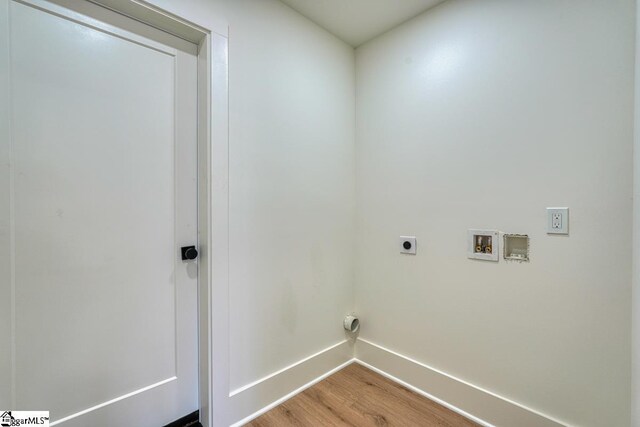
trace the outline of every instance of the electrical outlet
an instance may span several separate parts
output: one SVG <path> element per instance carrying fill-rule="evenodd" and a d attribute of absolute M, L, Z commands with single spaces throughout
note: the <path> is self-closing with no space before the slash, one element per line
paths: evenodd
<path fill-rule="evenodd" d="M 547 218 L 548 216 L 547 233 L 550 234 L 569 234 L 568 226 L 569 220 L 569 208 L 547 208 Z"/>
<path fill-rule="evenodd" d="M 400 236 L 399 241 L 399 245 L 400 253 L 404 254 L 408 254 L 415 255 L 417 248 L 417 240 L 415 236 Z"/>

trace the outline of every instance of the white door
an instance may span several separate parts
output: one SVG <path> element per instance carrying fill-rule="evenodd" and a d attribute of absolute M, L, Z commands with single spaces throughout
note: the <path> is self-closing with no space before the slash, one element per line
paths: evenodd
<path fill-rule="evenodd" d="M 161 426 L 198 409 L 197 310 L 197 261 L 181 261 L 180 248 L 197 242 L 197 190 L 196 149 L 197 91 L 196 46 L 90 3 L 78 0 L 60 0 L 55 4 L 39 0 L 0 0 L 0 207 L 0 409 L 49 410 L 53 426 Z"/>

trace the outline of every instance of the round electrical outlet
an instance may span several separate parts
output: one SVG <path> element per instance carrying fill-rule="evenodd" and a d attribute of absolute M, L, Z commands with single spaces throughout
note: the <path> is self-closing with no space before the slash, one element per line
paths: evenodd
<path fill-rule="evenodd" d="M 415 236 L 400 236 L 398 243 L 400 253 L 405 254 L 415 255 L 417 247 L 417 241 Z"/>

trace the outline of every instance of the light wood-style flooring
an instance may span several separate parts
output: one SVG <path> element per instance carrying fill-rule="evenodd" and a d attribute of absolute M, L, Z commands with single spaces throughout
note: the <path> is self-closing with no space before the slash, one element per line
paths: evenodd
<path fill-rule="evenodd" d="M 447 427 L 477 426 L 479 425 L 446 408 L 358 364 L 353 363 L 252 421 L 247 426 L 254 427 L 319 426 L 396 426 Z"/>

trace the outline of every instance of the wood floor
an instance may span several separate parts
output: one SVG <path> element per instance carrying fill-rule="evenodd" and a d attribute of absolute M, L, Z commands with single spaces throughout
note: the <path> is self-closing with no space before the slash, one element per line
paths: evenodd
<path fill-rule="evenodd" d="M 393 382 L 386 378 L 358 364 L 354 363 L 299 394 L 247 424 L 252 427 L 321 426 L 418 426 L 425 427 L 436 426 L 440 427 L 451 426 L 477 426 L 479 425 L 446 408 Z"/>

